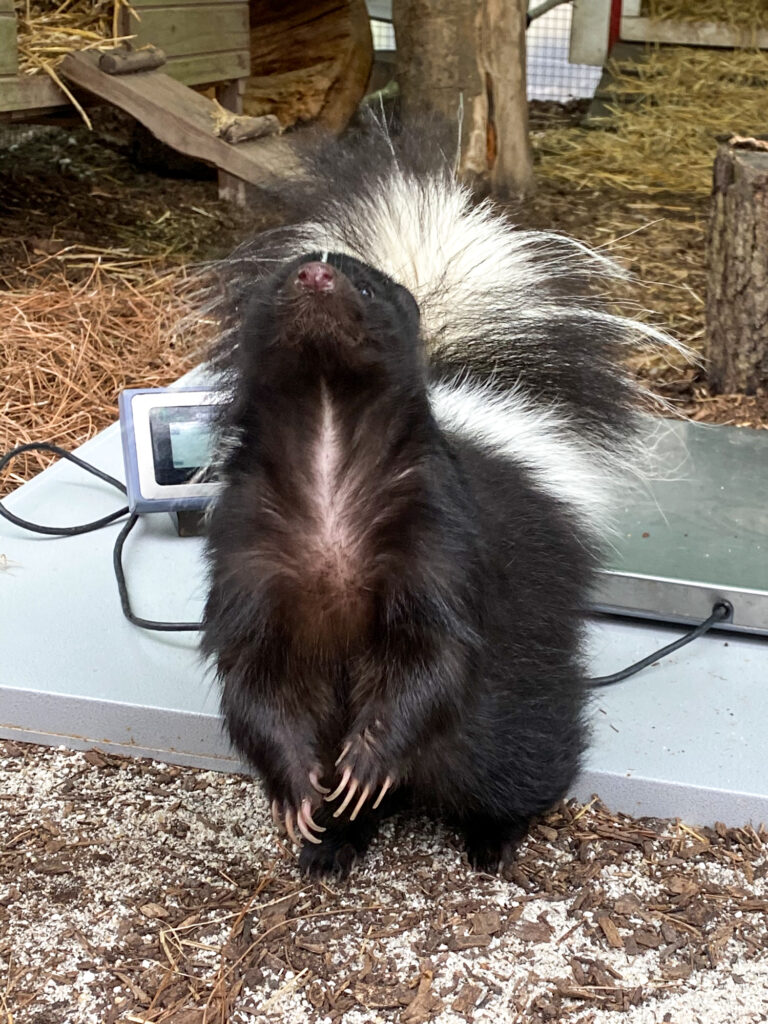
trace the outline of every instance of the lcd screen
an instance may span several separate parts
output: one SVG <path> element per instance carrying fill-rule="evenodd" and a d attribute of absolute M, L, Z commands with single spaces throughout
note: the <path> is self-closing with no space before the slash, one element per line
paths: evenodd
<path fill-rule="evenodd" d="M 213 405 L 194 406 L 163 406 L 152 409 L 149 414 L 150 430 L 152 439 L 154 474 L 157 483 L 163 485 L 174 485 L 189 481 L 209 464 L 213 455 L 214 443 L 213 419 L 217 410 Z"/>

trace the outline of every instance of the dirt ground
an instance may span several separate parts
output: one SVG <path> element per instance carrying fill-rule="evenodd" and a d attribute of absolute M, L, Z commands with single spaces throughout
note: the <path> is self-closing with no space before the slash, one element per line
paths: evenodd
<path fill-rule="evenodd" d="M 586 806 L 564 803 L 533 829 L 505 878 L 479 874 L 469 869 L 455 834 L 426 820 L 399 818 L 386 824 L 365 860 L 345 883 L 301 879 L 294 854 L 277 834 L 257 785 L 249 778 L 113 757 L 93 750 L 84 754 L 0 742 L 0 1017 L 4 1024 L 248 1024 L 265 1019 L 290 1024 L 332 1024 L 504 1022 L 508 1024 L 753 1024 L 768 1019 L 768 834 L 765 830 L 709 828 L 611 815 L 597 800 Z"/>

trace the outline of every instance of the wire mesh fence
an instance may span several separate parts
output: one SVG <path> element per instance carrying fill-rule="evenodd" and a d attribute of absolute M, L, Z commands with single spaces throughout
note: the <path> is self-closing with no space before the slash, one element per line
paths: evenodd
<path fill-rule="evenodd" d="M 592 97 L 600 77 L 601 69 L 585 65 L 570 64 L 568 57 L 572 12 L 571 3 L 564 3 L 532 22 L 527 33 L 527 82 L 529 99 L 565 102 L 573 98 Z M 391 5 L 384 0 L 369 0 L 374 48 L 378 51 L 394 51 L 396 46 L 395 35 L 391 20 Z M 531 7 L 535 7 L 539 0 L 532 0 Z"/>
<path fill-rule="evenodd" d="M 371 18 L 370 22 L 374 49 L 376 51 L 395 51 L 395 35 L 393 26 L 391 22 L 382 18 Z"/>
<path fill-rule="evenodd" d="M 571 64 L 568 59 L 572 14 L 572 4 L 564 3 L 532 22 L 527 31 L 527 87 L 529 99 L 565 102 L 573 98 L 592 97 L 601 75 L 601 68 L 585 65 Z"/>

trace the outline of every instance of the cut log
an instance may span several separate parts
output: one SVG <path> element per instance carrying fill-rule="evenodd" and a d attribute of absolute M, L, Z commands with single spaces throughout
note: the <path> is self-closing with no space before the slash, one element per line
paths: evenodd
<path fill-rule="evenodd" d="M 709 384 L 713 393 L 763 393 L 768 387 L 768 153 L 762 140 L 735 139 L 719 147 L 714 168 L 713 201 L 709 233 L 706 348 Z"/>
<path fill-rule="evenodd" d="M 116 48 L 110 51 L 101 52 L 98 65 L 101 70 L 109 74 L 129 74 L 137 71 L 157 69 L 165 65 L 167 59 L 164 51 L 152 46 L 148 46 L 137 50 L 132 50 L 126 47 Z"/>
<path fill-rule="evenodd" d="M 275 114 L 284 127 L 313 120 L 333 133 L 339 133 L 347 124 L 364 94 L 371 70 L 373 53 L 369 19 L 364 0 L 250 0 L 251 34 L 251 76 L 246 85 L 243 107 L 245 113 L 252 116 Z"/>

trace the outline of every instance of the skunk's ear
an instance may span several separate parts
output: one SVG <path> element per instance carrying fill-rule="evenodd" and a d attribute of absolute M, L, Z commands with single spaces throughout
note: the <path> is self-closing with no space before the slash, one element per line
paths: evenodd
<path fill-rule="evenodd" d="M 417 326 L 421 323 L 421 313 L 418 304 L 410 291 L 402 285 L 395 283 L 395 293 L 402 308 L 414 319 Z"/>

